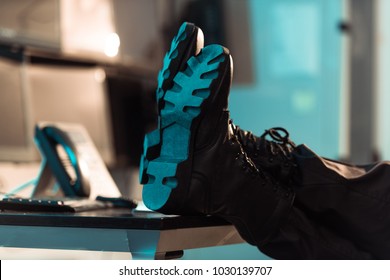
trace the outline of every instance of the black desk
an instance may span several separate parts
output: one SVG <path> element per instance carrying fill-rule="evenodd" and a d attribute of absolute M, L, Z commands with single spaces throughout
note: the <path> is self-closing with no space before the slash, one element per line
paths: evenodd
<path fill-rule="evenodd" d="M 168 216 L 152 212 L 141 212 L 122 209 L 111 209 L 76 213 L 24 213 L 9 211 L 0 212 L 0 247 L 8 247 L 54 249 L 83 250 L 119 252 L 131 252 L 133 259 L 160 259 L 180 257 L 184 249 L 189 249 L 234 244 L 243 242 L 234 227 L 225 221 L 214 217 L 180 216 Z"/>

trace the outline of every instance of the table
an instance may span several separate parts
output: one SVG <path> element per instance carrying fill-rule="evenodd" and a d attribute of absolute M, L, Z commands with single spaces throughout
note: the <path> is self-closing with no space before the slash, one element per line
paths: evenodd
<path fill-rule="evenodd" d="M 185 216 L 165 215 L 153 212 L 128 210 L 129 209 L 107 209 L 105 210 L 89 211 L 77 213 L 49 213 L 4 211 L 0 212 L 0 247 L 9 247 L 51 249 L 82 250 L 120 252 L 130 252 L 134 259 L 168 259 L 181 257 L 184 250 L 189 249 L 235 244 L 244 242 L 231 224 L 219 218 L 207 216 Z"/>

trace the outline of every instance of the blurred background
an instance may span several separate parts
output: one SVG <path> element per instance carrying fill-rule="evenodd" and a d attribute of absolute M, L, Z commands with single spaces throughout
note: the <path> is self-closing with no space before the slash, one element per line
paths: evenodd
<path fill-rule="evenodd" d="M 219 43 L 230 49 L 234 62 L 234 76 L 229 105 L 234 123 L 260 136 L 265 129 L 276 126 L 285 127 L 296 144 L 305 143 L 321 156 L 357 163 L 366 163 L 390 158 L 390 109 L 390 78 L 390 1 L 382 0 L 129 0 L 1 0 L 0 5 L 0 191 L 5 192 L 37 175 L 41 158 L 33 143 L 34 124 L 39 121 L 77 122 L 85 126 L 123 194 L 140 200 L 141 187 L 138 182 L 138 168 L 144 134 L 156 125 L 155 91 L 157 74 L 172 38 L 183 21 L 190 21 L 201 27 L 205 35 L 205 44 Z M 228 251 L 243 250 L 245 258 L 263 258 L 257 249 L 243 246 Z M 195 251 L 190 257 L 201 256 L 205 251 Z"/>

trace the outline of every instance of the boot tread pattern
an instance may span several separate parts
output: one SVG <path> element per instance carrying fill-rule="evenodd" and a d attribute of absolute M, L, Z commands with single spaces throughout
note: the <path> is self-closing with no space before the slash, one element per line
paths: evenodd
<path fill-rule="evenodd" d="M 164 97 L 164 84 L 171 75 L 169 68 L 172 61 L 177 58 L 179 53 L 178 48 L 181 42 L 183 42 L 187 37 L 186 30 L 187 24 L 182 24 L 177 34 L 174 38 L 171 43 L 170 50 L 166 53 L 163 61 L 163 65 L 162 69 L 158 72 L 157 85 L 156 96 L 157 104 L 159 104 L 161 99 Z M 149 149 L 160 144 L 160 133 L 159 128 L 145 135 L 144 143 L 143 148 L 143 154 L 141 155 L 140 168 L 140 183 L 146 183 L 146 170 L 148 167 L 149 162 L 148 153 Z M 160 124 L 157 126 L 160 127 Z"/>
<path fill-rule="evenodd" d="M 143 192 L 143 196 L 146 206 L 153 210 L 157 210 L 163 207 L 168 200 L 172 191 L 178 187 L 177 174 L 178 165 L 189 158 L 192 127 L 193 120 L 201 114 L 201 106 L 211 96 L 210 88 L 213 80 L 217 79 L 219 74 L 218 70 L 221 62 L 225 60 L 224 50 L 221 46 L 215 45 L 211 45 L 204 48 L 198 56 L 192 57 L 188 60 L 187 69 L 177 74 L 173 80 L 175 85 L 164 95 L 165 106 L 161 113 L 161 149 L 159 157 L 150 161 L 146 172 L 148 177 L 148 182 L 144 185 Z"/>
<path fill-rule="evenodd" d="M 178 48 L 180 43 L 185 40 L 187 36 L 185 30 L 186 32 L 186 25 L 184 24 L 183 23 L 179 30 L 177 35 L 174 38 L 171 43 L 170 49 L 166 54 L 163 61 L 163 66 L 161 70 L 159 72 L 157 82 L 158 80 L 157 91 L 156 90 L 157 97 L 157 103 L 162 97 L 163 99 L 164 92 L 163 85 L 170 76 L 171 74 L 169 68 L 171 61 L 172 61 L 178 57 Z"/>

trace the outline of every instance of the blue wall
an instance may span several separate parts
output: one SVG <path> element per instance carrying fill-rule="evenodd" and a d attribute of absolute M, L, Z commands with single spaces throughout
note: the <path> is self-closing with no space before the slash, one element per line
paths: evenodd
<path fill-rule="evenodd" d="M 240 86 L 233 85 L 230 100 L 230 109 L 234 122 L 244 129 L 251 130 L 258 135 L 268 128 L 275 126 L 282 126 L 289 130 L 292 139 L 296 144 L 304 143 L 308 145 L 315 151 L 324 156 L 335 158 L 339 157 L 339 141 L 341 42 L 341 35 L 337 27 L 341 17 L 341 1 L 337 0 L 249 0 L 251 31 L 252 35 L 255 81 L 252 85 Z"/>

